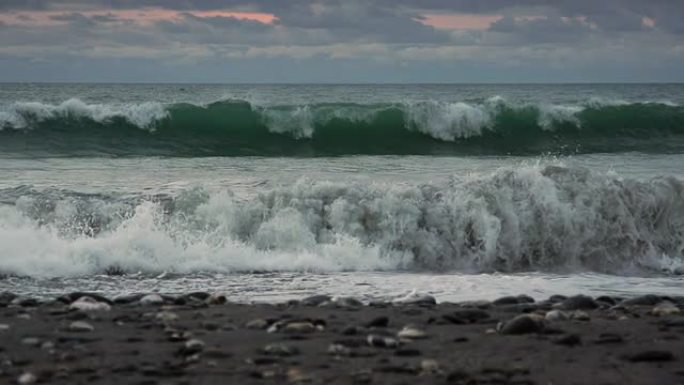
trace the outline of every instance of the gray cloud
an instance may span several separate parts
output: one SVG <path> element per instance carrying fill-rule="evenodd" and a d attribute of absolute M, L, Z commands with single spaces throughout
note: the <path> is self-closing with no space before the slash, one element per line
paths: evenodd
<path fill-rule="evenodd" d="M 681 79 L 684 75 L 671 69 L 684 64 L 684 2 L 671 0 L 321 0 L 87 0 L 2 0 L 0 4 L 0 13 L 13 15 L 14 22 L 0 22 L 0 55 L 13 70 L 2 71 L 6 78 L 24 70 L 15 61 L 39 60 L 43 63 L 54 63 L 56 73 L 63 70 L 64 63 L 117 58 L 141 65 L 173 66 L 181 75 L 183 66 L 204 64 L 218 75 L 224 67 L 256 74 L 255 67 L 273 68 L 274 64 L 293 60 L 316 74 L 321 67 L 338 68 L 334 63 L 353 63 L 369 70 L 380 63 L 397 72 L 407 71 L 417 78 L 430 78 L 428 62 L 443 69 L 442 76 L 460 68 L 497 68 L 505 73 L 579 73 L 593 67 L 599 72 L 601 66 L 639 69 L 639 75 L 663 76 L 669 72 L 673 78 Z M 448 14 L 452 13 L 497 16 L 498 20 L 482 30 L 437 29 L 425 23 L 424 14 Z M 132 16 L 127 20 L 119 11 L 155 7 L 179 12 L 174 18 L 143 22 Z M 277 18 L 272 24 L 228 16 L 203 16 L 198 11 L 268 12 Z M 112 71 L 120 71 L 122 78 L 145 72 L 125 67 L 118 69 L 112 64 Z M 50 11 L 51 24 L 42 24 L 33 11 Z"/>

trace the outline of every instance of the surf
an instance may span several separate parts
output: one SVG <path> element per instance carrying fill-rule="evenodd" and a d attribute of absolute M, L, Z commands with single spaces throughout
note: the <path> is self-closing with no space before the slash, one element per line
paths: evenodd
<path fill-rule="evenodd" d="M 173 156 L 310 156 L 411 154 L 439 155 L 503 154 L 524 155 L 638 151 L 672 153 L 684 152 L 684 107 L 666 102 L 635 102 L 590 100 L 577 104 L 512 103 L 498 96 L 483 100 L 446 102 L 433 100 L 368 104 L 348 103 L 315 103 L 299 105 L 263 105 L 243 100 L 223 100 L 203 105 L 188 103 L 161 104 L 156 102 L 107 104 L 89 104 L 78 99 L 70 99 L 58 104 L 34 102 L 17 102 L 0 109 L 0 152 L 11 155 L 120 156 L 152 155 Z"/>

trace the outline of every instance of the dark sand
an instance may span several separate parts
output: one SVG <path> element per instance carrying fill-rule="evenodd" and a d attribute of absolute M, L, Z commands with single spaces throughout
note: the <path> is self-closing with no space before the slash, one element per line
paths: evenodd
<path fill-rule="evenodd" d="M 620 298 L 554 298 L 532 304 L 527 297 L 511 297 L 492 302 L 433 305 L 430 298 L 417 298 L 414 303 L 361 305 L 352 300 L 326 302 L 324 296 L 282 305 L 248 305 L 224 303 L 224 297 L 199 294 L 164 298 L 164 304 L 141 304 L 138 296 L 123 298 L 107 307 L 105 298 L 80 299 L 70 307 L 78 294 L 40 303 L 7 295 L 0 295 L 0 383 L 101 384 L 261 384 L 282 383 L 353 384 L 684 384 L 684 299 L 647 296 L 624 302 Z M 409 324 L 417 329 L 402 333 L 415 338 L 398 338 L 396 334 Z M 548 311 L 564 307 L 563 313 Z M 518 316 L 514 324 L 505 323 Z"/>

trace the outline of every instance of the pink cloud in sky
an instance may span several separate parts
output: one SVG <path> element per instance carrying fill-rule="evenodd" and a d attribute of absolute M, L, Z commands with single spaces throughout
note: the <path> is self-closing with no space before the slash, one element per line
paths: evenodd
<path fill-rule="evenodd" d="M 485 30 L 494 22 L 502 18 L 500 15 L 478 15 L 468 14 L 453 13 L 449 14 L 424 14 L 422 19 L 417 20 L 424 24 L 440 29 L 467 30 Z"/>
<path fill-rule="evenodd" d="M 211 10 L 213 11 L 201 11 L 181 12 L 170 10 L 155 8 L 147 8 L 138 10 L 102 10 L 77 12 L 85 16 L 108 15 L 120 19 L 134 21 L 143 24 L 151 23 L 162 20 L 172 20 L 181 17 L 182 14 L 190 14 L 199 17 L 230 17 L 243 20 L 248 20 L 260 22 L 266 24 L 270 24 L 274 22 L 276 18 L 273 14 L 254 12 L 242 12 Z M 26 24 L 41 25 L 58 24 L 62 22 L 52 19 L 52 17 L 70 13 L 71 12 L 39 11 L 33 11 L 31 12 L 0 14 L 0 21 L 10 24 Z"/>

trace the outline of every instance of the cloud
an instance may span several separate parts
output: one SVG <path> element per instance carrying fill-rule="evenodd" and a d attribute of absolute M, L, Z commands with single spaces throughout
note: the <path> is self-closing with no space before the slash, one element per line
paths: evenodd
<path fill-rule="evenodd" d="M 210 64 L 218 74 L 225 68 L 241 68 L 249 75 L 255 66 L 269 67 L 287 59 L 308 66 L 311 73 L 324 73 L 320 67 L 337 68 L 332 64 L 354 62 L 360 68 L 373 68 L 377 65 L 396 66 L 396 71 L 416 71 L 413 67 L 433 65 L 442 68 L 497 68 L 510 73 L 558 73 L 579 73 L 593 65 L 597 66 L 648 69 L 653 76 L 667 74 L 652 57 L 665 58 L 662 67 L 672 68 L 684 63 L 684 53 L 681 42 L 684 31 L 684 2 L 669 0 L 517 0 L 287 0 L 5 0 L 0 3 L 0 55 L 10 59 L 60 63 L 122 58 L 160 65 Z M 119 69 L 113 63 L 110 69 L 123 78 L 138 71 Z M 409 72 L 416 78 L 433 76 L 422 67 L 423 72 Z M 13 71 L 4 71 L 5 78 L 13 78 Z M 22 72 L 21 66 L 13 66 L 14 71 Z M 252 65 L 241 67 L 240 60 Z M 684 77 L 673 72 L 672 78 Z"/>

